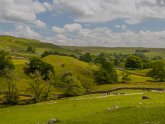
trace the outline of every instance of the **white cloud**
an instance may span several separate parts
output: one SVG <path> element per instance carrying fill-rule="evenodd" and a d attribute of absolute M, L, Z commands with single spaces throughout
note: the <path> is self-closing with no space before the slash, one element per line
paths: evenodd
<path fill-rule="evenodd" d="M 46 24 L 40 20 L 36 20 L 35 22 L 34 20 L 34 24 L 39 27 L 42 28 L 46 27 Z"/>
<path fill-rule="evenodd" d="M 81 28 L 82 28 L 80 24 L 74 23 L 72 24 L 68 24 L 64 25 L 64 29 L 69 32 L 75 32 L 81 30 Z"/>
<path fill-rule="evenodd" d="M 52 27 L 52 31 L 56 33 L 60 33 L 69 32 L 77 32 L 81 30 L 82 28 L 82 26 L 81 25 L 77 23 L 72 23 L 74 24 L 65 24 L 63 28 L 58 27 L 54 26 Z"/>
<path fill-rule="evenodd" d="M 37 32 L 33 31 L 30 27 L 21 25 L 18 25 L 15 30 L 14 33 L 16 36 L 30 38 L 39 38 L 40 36 Z"/>
<path fill-rule="evenodd" d="M 14 30 L 9 32 L 6 32 L 2 31 L 4 32 L 0 31 L 0 33 L 3 35 L 10 35 L 18 37 L 21 37 L 33 39 L 41 39 L 41 38 L 40 34 L 31 29 L 29 26 L 25 25 L 18 25 L 20 24 L 16 25 L 15 29 Z"/>
<path fill-rule="evenodd" d="M 0 0 L 0 22 L 6 22 L 23 23 L 30 23 L 40 27 L 45 27 L 46 24 L 40 20 L 38 20 L 36 14 L 46 11 L 46 9 L 44 5 L 36 0 Z"/>
<path fill-rule="evenodd" d="M 66 31 L 62 28 L 61 28 L 54 26 L 53 28 L 52 26 L 52 31 L 56 33 L 64 33 Z"/>
<path fill-rule="evenodd" d="M 60 28 L 60 30 L 64 30 L 63 32 L 55 32 L 58 34 L 54 37 L 53 37 L 51 41 L 54 41 L 54 43 L 65 45 L 69 45 L 88 46 L 96 46 L 115 47 L 119 47 L 117 46 L 124 47 L 164 47 L 165 45 L 165 31 L 155 32 L 147 31 L 131 32 L 133 31 L 119 32 L 113 33 L 110 29 L 106 28 L 99 28 L 89 29 L 80 27 L 82 28 L 77 32 L 70 32 L 64 31 L 67 30 L 63 27 L 64 28 Z M 117 27 L 122 28 L 123 28 L 125 31 L 126 27 L 125 25 L 117 26 Z"/>
<path fill-rule="evenodd" d="M 49 2 L 44 2 L 43 4 L 45 7 L 46 8 L 49 10 L 51 10 L 52 9 L 51 4 L 47 3 Z"/>
<path fill-rule="evenodd" d="M 77 22 L 106 22 L 111 21 L 117 19 L 124 19 L 126 23 L 133 24 L 138 23 L 148 19 L 165 19 L 165 0 L 54 0 L 53 3 L 54 12 L 57 13 L 68 12 L 73 15 L 73 16 Z"/>
<path fill-rule="evenodd" d="M 119 25 L 115 25 L 116 28 L 121 28 L 121 26 Z"/>

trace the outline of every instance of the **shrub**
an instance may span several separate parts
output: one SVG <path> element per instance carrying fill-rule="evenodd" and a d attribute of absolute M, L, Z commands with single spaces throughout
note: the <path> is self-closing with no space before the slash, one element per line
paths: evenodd
<path fill-rule="evenodd" d="M 29 46 L 26 51 L 28 52 L 35 53 L 35 49 L 31 46 Z"/>
<path fill-rule="evenodd" d="M 85 90 L 82 86 L 80 81 L 75 77 L 71 74 L 73 73 L 65 73 L 62 78 L 63 79 L 61 79 L 64 84 L 65 92 L 64 94 L 67 96 L 72 96 L 81 95 Z"/>
<path fill-rule="evenodd" d="M 104 62 L 104 65 L 103 63 L 101 67 L 98 72 L 97 70 L 95 74 L 95 79 L 97 83 L 102 84 L 107 84 L 114 83 L 118 81 L 118 76 L 116 71 L 112 63 L 108 62 Z"/>
<path fill-rule="evenodd" d="M 142 65 L 141 58 L 136 56 L 131 55 L 133 56 L 128 57 L 126 61 L 125 67 L 131 69 L 141 69 L 142 67 Z"/>
<path fill-rule="evenodd" d="M 8 72 L 5 76 L 5 77 L 7 80 L 7 90 L 4 96 L 4 101 L 5 99 L 4 103 L 7 104 L 14 105 L 18 103 L 19 97 L 19 93 L 15 83 L 13 81 L 13 77 L 12 72 Z"/>
<path fill-rule="evenodd" d="M 156 62 L 152 64 L 152 69 L 149 71 L 148 75 L 157 80 L 161 81 L 161 82 L 165 81 L 165 61 L 161 60 L 157 61 Z"/>
<path fill-rule="evenodd" d="M 7 74 L 8 72 L 9 71 L 14 69 L 15 68 L 13 63 L 12 60 L 12 59 L 8 52 L 3 51 L 5 50 L 0 50 L 0 76 L 3 76 Z"/>
<path fill-rule="evenodd" d="M 52 72 L 50 73 L 55 74 L 54 69 L 54 67 L 50 64 L 46 62 L 45 62 L 39 58 L 35 57 L 31 58 L 29 63 L 28 63 L 26 68 L 24 68 L 24 71 L 27 75 L 35 73 L 37 71 L 39 71 L 41 75 L 44 80 L 48 80 L 49 78 L 49 72 Z"/>
<path fill-rule="evenodd" d="M 122 79 L 121 77 L 122 83 L 127 83 L 131 81 L 131 78 L 129 73 L 127 72 L 123 72 L 122 75 Z"/>

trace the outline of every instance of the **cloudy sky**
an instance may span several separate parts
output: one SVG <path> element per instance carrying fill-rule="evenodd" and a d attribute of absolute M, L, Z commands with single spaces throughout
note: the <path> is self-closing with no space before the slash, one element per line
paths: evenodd
<path fill-rule="evenodd" d="M 123 47 L 165 47 L 165 0 L 0 0 L 0 35 L 11 35 L 21 37 L 36 39 L 46 42 L 51 42 L 55 44 L 64 45 L 88 46 Z"/>

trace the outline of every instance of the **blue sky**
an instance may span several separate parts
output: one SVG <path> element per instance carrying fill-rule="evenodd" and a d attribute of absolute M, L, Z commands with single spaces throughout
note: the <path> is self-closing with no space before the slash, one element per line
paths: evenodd
<path fill-rule="evenodd" d="M 37 39 L 45 42 L 49 42 L 60 45 L 85 46 L 94 46 L 117 47 L 165 47 L 165 0 L 100 0 L 0 0 L 0 35 L 9 35 L 28 38 Z"/>

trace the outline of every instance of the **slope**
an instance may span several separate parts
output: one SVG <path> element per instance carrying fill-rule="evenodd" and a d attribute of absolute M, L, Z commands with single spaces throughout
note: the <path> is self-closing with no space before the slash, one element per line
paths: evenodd
<path fill-rule="evenodd" d="M 94 77 L 93 72 L 96 68 L 97 70 L 97 66 L 83 62 L 79 60 L 75 59 L 71 57 L 63 56 L 51 55 L 46 57 L 42 60 L 44 60 L 49 63 L 53 65 L 55 69 L 56 76 L 56 80 L 59 81 L 62 77 L 63 74 L 67 72 L 72 72 L 74 76 L 76 76 L 82 83 L 85 87 L 89 87 L 87 86 L 90 85 L 94 82 Z"/>
<path fill-rule="evenodd" d="M 68 55 L 73 54 L 74 54 L 72 50 L 68 50 L 55 45 L 54 44 L 41 42 L 37 40 L 21 38 L 11 36 L 7 36 L 1 35 L 0 38 L 0 49 L 4 49 L 8 51 L 13 55 L 18 56 L 30 56 L 30 55 L 34 56 L 34 53 L 33 55 L 26 52 L 27 48 L 30 46 L 31 46 L 36 49 L 36 51 L 35 55 L 39 55 L 43 53 L 46 50 L 51 50 L 56 51 L 61 53 L 70 54 Z"/>

